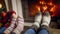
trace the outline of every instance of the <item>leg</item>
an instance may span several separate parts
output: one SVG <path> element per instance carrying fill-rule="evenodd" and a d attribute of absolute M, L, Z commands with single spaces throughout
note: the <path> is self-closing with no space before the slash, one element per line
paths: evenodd
<path fill-rule="evenodd" d="M 24 19 L 19 16 L 18 15 L 17 22 L 17 26 L 11 34 L 16 33 L 14 34 L 19 34 L 23 31 L 24 25 Z"/>
<path fill-rule="evenodd" d="M 41 27 L 38 34 L 49 34 L 48 29 L 50 22 L 51 18 L 49 12 L 45 12 L 43 16 Z"/>
<path fill-rule="evenodd" d="M 48 29 L 44 26 L 42 26 L 38 32 L 38 34 L 49 34 Z"/>
<path fill-rule="evenodd" d="M 6 28 L 7 27 L 2 27 L 0 30 L 0 34 L 4 34 L 3 33 Z"/>
<path fill-rule="evenodd" d="M 41 26 L 39 24 L 41 23 L 42 15 L 41 11 L 40 13 L 38 13 L 35 17 L 35 22 L 33 24 L 24 34 L 36 34 L 36 30 Z"/>
<path fill-rule="evenodd" d="M 36 34 L 36 31 L 35 30 L 31 28 L 32 29 L 28 29 L 24 34 Z"/>
<path fill-rule="evenodd" d="M 35 17 L 35 21 L 32 26 L 33 29 L 34 27 L 36 31 L 40 26 L 42 18 L 42 13 L 40 11 Z"/>
<path fill-rule="evenodd" d="M 14 28 L 16 21 L 17 15 L 16 14 L 12 14 L 12 16 L 11 25 L 3 32 L 6 34 L 10 34 L 10 33 Z"/>

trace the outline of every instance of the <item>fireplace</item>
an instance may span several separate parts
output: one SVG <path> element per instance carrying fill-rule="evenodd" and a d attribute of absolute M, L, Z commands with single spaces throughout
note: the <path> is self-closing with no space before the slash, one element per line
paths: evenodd
<path fill-rule="evenodd" d="M 55 1 L 57 0 L 21 0 L 22 2 L 23 14 L 23 15 L 25 22 L 29 22 L 33 23 L 34 21 L 35 16 L 38 12 L 43 11 L 44 12 L 45 11 L 49 11 L 52 17 L 52 21 L 55 21 L 57 17 L 57 21 L 59 19 L 60 20 L 59 16 L 60 18 L 60 12 L 59 8 L 60 10 L 60 5 L 59 0 Z M 47 9 L 46 10 L 46 8 L 47 8 Z"/>

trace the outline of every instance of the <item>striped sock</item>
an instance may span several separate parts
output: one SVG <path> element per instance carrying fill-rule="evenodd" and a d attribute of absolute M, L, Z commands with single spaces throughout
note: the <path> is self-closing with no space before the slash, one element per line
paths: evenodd
<path fill-rule="evenodd" d="M 17 26 L 13 32 L 17 33 L 15 34 L 19 34 L 23 31 L 24 25 L 24 19 L 19 17 L 18 18 L 18 22 Z"/>
<path fill-rule="evenodd" d="M 14 28 L 16 22 L 16 18 L 12 18 L 11 25 L 3 32 L 6 33 L 10 33 Z"/>
<path fill-rule="evenodd" d="M 12 31 L 14 27 L 16 22 L 16 18 L 13 18 L 11 22 L 11 25 L 6 29 L 10 29 L 8 30 Z"/>

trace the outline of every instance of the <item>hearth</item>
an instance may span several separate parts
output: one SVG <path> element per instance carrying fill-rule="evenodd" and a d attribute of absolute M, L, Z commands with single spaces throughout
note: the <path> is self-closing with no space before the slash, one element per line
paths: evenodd
<path fill-rule="evenodd" d="M 40 12 L 49 11 L 52 17 L 52 21 L 56 21 L 55 20 L 57 21 L 59 18 L 60 20 L 60 9 L 59 11 L 60 7 L 60 3 L 59 0 L 21 0 L 22 2 L 23 11 L 23 15 L 25 20 L 25 22 L 30 22 L 30 23 L 34 22 L 35 15 L 39 12 L 42 11 Z M 54 18 L 55 16 L 56 18 Z M 57 18 L 57 20 L 55 19 Z"/>

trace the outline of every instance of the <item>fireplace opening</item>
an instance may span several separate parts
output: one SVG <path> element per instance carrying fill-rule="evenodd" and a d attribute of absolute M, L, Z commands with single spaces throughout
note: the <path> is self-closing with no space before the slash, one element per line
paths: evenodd
<path fill-rule="evenodd" d="M 60 28 L 59 25 L 60 25 L 59 21 L 60 23 L 60 4 L 59 0 L 21 0 L 22 2 L 23 14 L 23 15 L 25 22 L 26 22 L 30 23 L 28 22 L 33 23 L 34 21 L 35 16 L 38 12 L 43 11 L 44 12 L 45 11 L 49 11 L 49 12 L 51 15 L 51 23 L 50 27 L 55 28 Z"/>

